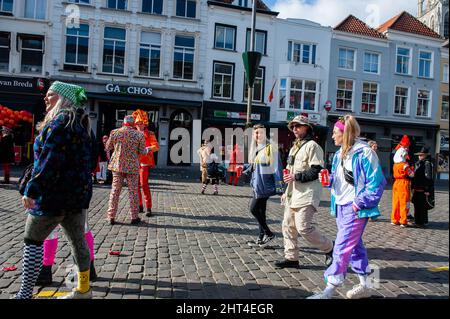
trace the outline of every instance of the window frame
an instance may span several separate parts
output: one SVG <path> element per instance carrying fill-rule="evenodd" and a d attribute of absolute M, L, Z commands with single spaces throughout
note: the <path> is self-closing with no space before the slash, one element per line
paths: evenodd
<path fill-rule="evenodd" d="M 102 62 L 102 73 L 109 74 L 122 75 L 126 75 L 127 59 L 127 31 L 126 27 L 122 27 L 114 25 L 113 26 L 107 25 L 105 25 L 103 29 L 103 33 Z M 123 73 L 116 73 L 114 72 L 115 60 L 116 54 L 115 56 L 116 43 L 117 41 L 124 42 L 124 55 L 123 59 L 124 59 Z M 114 50 L 112 65 L 112 70 L 113 71 L 109 72 L 104 71 L 104 67 L 105 61 L 104 62 L 105 54 L 105 41 L 114 41 Z M 107 28 L 111 28 L 124 30 L 125 32 L 125 40 L 121 40 L 112 38 L 107 38 L 105 37 L 105 33 Z"/>
<path fill-rule="evenodd" d="M 254 50 L 257 52 L 259 52 L 256 47 L 256 38 L 258 33 L 263 34 L 264 34 L 264 52 L 262 52 L 261 51 L 262 55 L 267 56 L 267 41 L 268 33 L 266 30 L 256 29 L 255 30 L 255 46 Z M 247 53 L 250 49 L 250 43 L 251 33 L 250 35 L 251 30 L 252 29 L 248 28 L 246 30 L 246 39 L 245 50 Z"/>
<path fill-rule="evenodd" d="M 198 14 L 198 5 L 197 0 L 180 0 L 185 2 L 184 9 L 184 15 L 178 15 L 177 11 L 178 7 L 178 0 L 175 0 L 174 2 L 175 4 L 174 6 L 175 14 L 173 14 L 177 17 L 185 18 L 190 19 L 196 19 Z M 187 16 L 188 11 L 187 8 L 188 2 L 194 2 L 195 4 L 195 15 L 196 16 L 192 17 Z"/>
<path fill-rule="evenodd" d="M 266 79 L 265 81 L 266 71 L 266 67 L 264 66 L 259 66 L 258 70 L 260 69 L 262 70 L 261 87 L 261 93 L 260 91 L 261 96 L 261 100 L 255 100 L 254 97 L 255 91 L 253 91 L 253 95 L 252 102 L 257 103 L 263 104 L 265 96 L 264 95 L 265 89 L 265 85 Z M 243 92 L 243 101 L 247 101 L 247 97 L 246 94 L 248 94 L 246 77 L 244 71 Z M 255 77 L 255 83 L 257 78 L 258 77 Z"/>
<path fill-rule="evenodd" d="M 65 27 L 63 37 L 64 35 L 64 39 L 63 62 L 63 70 L 72 72 L 73 71 L 77 72 L 80 71 L 84 72 L 88 72 L 90 63 L 91 56 L 89 53 L 89 47 L 91 46 L 91 42 L 90 38 L 91 34 L 91 27 L 87 21 L 83 21 L 82 23 L 80 20 L 80 26 L 83 25 L 87 25 L 88 27 L 88 34 L 87 36 L 81 35 L 68 35 L 67 32 L 68 27 Z M 73 63 L 67 62 L 66 57 L 67 59 L 67 38 L 68 36 L 75 37 L 77 38 L 77 43 L 76 60 L 78 60 L 78 39 L 79 37 L 86 38 L 87 38 L 88 42 L 88 45 L 87 60 L 86 64 L 78 63 Z M 85 70 L 71 70 L 65 67 L 67 66 L 65 65 L 77 67 L 85 67 Z"/>
<path fill-rule="evenodd" d="M 304 42 L 292 40 L 288 40 L 288 50 L 287 61 L 297 64 L 312 65 L 316 65 L 317 55 L 317 44 L 315 43 L 308 42 Z M 310 63 L 303 62 L 304 52 L 303 47 L 304 49 L 304 45 L 309 45 L 310 47 L 309 59 Z M 299 60 L 297 62 L 295 59 L 295 45 L 300 45 L 300 53 L 298 56 Z"/>
<path fill-rule="evenodd" d="M 413 53 L 413 49 L 410 47 L 397 45 L 396 47 L 395 62 L 395 66 L 394 71 L 395 69 L 395 74 L 400 75 L 407 76 L 411 76 L 412 74 L 412 65 Z M 405 73 L 398 72 L 397 68 L 398 64 L 398 55 L 399 57 L 398 50 L 401 49 L 406 49 L 409 51 L 408 60 L 408 71 L 409 72 Z"/>
<path fill-rule="evenodd" d="M 346 78 L 337 78 L 336 95 L 336 99 L 335 110 L 338 111 L 345 111 L 354 112 L 354 108 L 355 92 L 355 80 Z M 340 98 L 338 98 L 338 91 L 340 90 L 344 90 L 344 98 L 341 98 L 343 100 L 349 100 L 345 98 L 345 91 L 350 91 L 347 89 L 339 89 L 339 80 L 343 80 L 345 81 L 345 85 L 344 86 L 346 87 L 347 80 L 352 82 L 352 88 L 351 107 L 350 109 L 342 108 L 338 108 L 338 104 L 337 102 Z"/>
<path fill-rule="evenodd" d="M 128 9 L 128 4 L 129 6 L 128 0 L 106 0 L 106 8 L 116 10 L 121 10 L 127 11 Z M 123 8 L 118 8 L 119 1 L 124 1 L 125 3 L 125 7 L 122 9 Z M 110 7 L 109 4 L 110 1 L 115 1 L 115 7 Z"/>
<path fill-rule="evenodd" d="M 214 30 L 214 49 L 230 51 L 236 51 L 236 47 L 237 31 L 237 26 L 230 25 L 219 23 L 215 23 Z M 233 47 L 234 48 L 230 49 L 223 47 L 224 48 L 219 47 L 216 45 L 217 41 L 216 36 L 217 38 L 217 27 L 224 27 L 226 31 L 226 28 L 232 29 L 234 30 L 233 43 Z M 225 42 L 226 35 L 224 33 L 224 47 L 226 43 Z"/>
<path fill-rule="evenodd" d="M 162 76 L 161 63 L 163 59 L 163 52 L 162 48 L 163 38 L 163 33 L 159 30 L 147 30 L 143 29 L 145 30 L 140 30 L 139 37 L 139 44 L 137 57 L 138 57 L 137 61 L 138 65 L 137 68 L 138 72 L 138 76 L 142 77 L 151 78 L 161 78 Z M 158 33 L 160 36 L 160 40 L 161 40 L 159 45 L 150 43 L 147 43 L 148 47 L 149 51 L 150 49 L 149 56 L 149 75 L 144 75 L 140 73 L 140 60 L 141 56 L 140 52 L 142 44 L 142 34 L 144 33 Z M 153 47 L 153 45 L 158 46 L 159 46 L 159 69 L 158 76 L 154 76 L 150 75 L 151 57 L 151 51 Z"/>
<path fill-rule="evenodd" d="M 198 42 L 195 35 L 179 33 L 180 34 L 175 34 L 174 38 L 173 39 L 173 53 L 172 58 L 173 56 L 172 67 L 172 79 L 176 80 L 189 81 L 194 81 L 196 73 L 196 68 L 195 70 L 196 62 L 196 56 L 197 42 Z M 193 48 L 189 47 L 178 46 L 178 49 L 182 48 L 183 50 L 183 58 L 182 77 L 175 77 L 175 55 L 177 47 L 175 44 L 177 35 L 178 36 L 183 37 L 192 37 L 194 40 L 194 44 Z M 187 50 L 192 50 L 193 52 L 193 57 L 192 61 L 193 65 L 192 72 L 192 79 L 185 78 L 184 75 L 184 71 L 185 55 Z"/>
<path fill-rule="evenodd" d="M 231 62 L 227 62 L 214 60 L 213 62 L 212 77 L 211 98 L 212 99 L 230 100 L 234 100 L 234 95 L 235 73 L 235 64 Z M 230 97 L 224 97 L 223 94 L 223 86 L 224 82 L 223 81 L 225 73 L 218 73 L 222 75 L 221 89 L 222 87 L 222 96 L 215 96 L 215 92 L 214 88 L 215 84 L 215 77 L 216 73 L 215 70 L 215 66 L 216 64 L 220 64 L 230 66 L 232 67 L 231 81 L 230 92 Z"/>
<path fill-rule="evenodd" d="M 418 77 L 423 78 L 429 79 L 433 79 L 434 74 L 433 70 L 434 66 L 434 52 L 429 50 L 427 50 L 419 49 L 418 58 Z M 430 64 L 430 72 L 429 76 L 421 75 L 420 72 L 421 61 L 425 61 L 424 60 L 429 62 Z M 427 59 L 422 59 L 421 57 L 421 53 L 423 52 L 432 54 L 429 60 Z"/>
<path fill-rule="evenodd" d="M 152 8 L 151 12 L 145 11 L 143 9 L 144 5 L 144 1 L 146 1 L 146 0 L 141 0 L 141 12 L 144 13 L 148 14 L 163 15 L 164 13 L 164 1 L 166 0 L 147 0 L 149 1 L 151 1 L 151 8 Z M 154 10 L 154 5 L 155 1 L 160 1 L 162 2 L 161 9 L 161 13 L 155 13 Z"/>
<path fill-rule="evenodd" d="M 27 74 L 40 74 L 42 75 L 44 71 L 44 66 L 45 58 L 44 60 L 45 50 L 45 36 L 41 35 L 25 34 L 17 34 L 19 43 L 18 44 L 20 55 L 20 73 Z M 23 60 L 23 51 L 29 51 L 42 52 L 41 71 L 42 72 L 25 72 L 22 70 Z M 38 39 L 42 41 L 42 49 L 36 49 L 30 48 L 24 49 L 23 46 L 23 38 L 33 38 Z"/>
<path fill-rule="evenodd" d="M 441 79 L 442 83 L 444 83 L 448 84 L 449 82 L 449 65 L 448 63 L 444 63 L 443 66 L 442 81 Z"/>
<path fill-rule="evenodd" d="M 26 15 L 26 11 L 27 1 L 31 1 L 29 0 L 25 0 L 23 10 L 24 8 L 24 15 L 23 13 L 24 18 L 28 19 L 39 20 L 46 20 L 47 14 L 47 4 L 48 4 L 47 0 L 43 0 L 45 1 L 44 10 L 44 17 L 42 18 L 36 18 L 38 5 L 39 0 L 33 0 L 34 2 L 34 7 L 33 16 L 31 17 L 27 17 Z"/>
<path fill-rule="evenodd" d="M 371 74 L 380 75 L 381 71 L 381 54 L 377 52 L 365 51 L 364 50 L 363 61 L 363 72 L 369 74 Z M 373 55 L 371 56 L 376 55 L 377 57 L 377 72 L 374 72 L 368 71 L 365 69 L 366 61 L 366 54 Z M 370 65 L 372 65 L 371 62 Z"/>
<path fill-rule="evenodd" d="M 432 100 L 432 90 L 430 90 L 422 88 L 423 89 L 418 88 L 417 91 L 416 98 L 416 108 L 415 117 L 418 118 L 430 118 L 431 114 Z M 418 115 L 419 104 L 419 100 L 425 100 L 419 98 L 419 93 L 420 91 L 424 91 L 428 92 L 429 96 L 428 100 L 427 98 L 428 103 L 427 108 L 427 114 L 426 116 L 422 115 Z"/>
<path fill-rule="evenodd" d="M 12 16 L 14 11 L 14 0 L 10 0 L 12 1 L 12 6 L 11 11 L 7 11 L 3 9 L 4 7 L 4 3 L 7 1 L 5 0 L 0 0 L 0 15 Z"/>
<path fill-rule="evenodd" d="M 442 93 L 441 100 L 441 109 L 440 120 L 443 121 L 448 121 L 449 119 L 449 94 L 447 93 Z M 447 98 L 447 117 L 445 118 L 442 117 L 444 109 L 444 96 L 448 97 Z"/>
<path fill-rule="evenodd" d="M 7 66 L 5 71 L 1 71 L 0 69 L 0 72 L 9 72 L 9 69 L 11 61 L 11 33 L 9 32 L 0 32 L 0 34 L 5 36 L 7 38 L 8 44 L 7 46 L 0 46 L 0 49 L 7 49 L 7 57 L 8 61 Z"/>
<path fill-rule="evenodd" d="M 412 91 L 410 87 L 406 86 L 397 85 L 395 86 L 394 87 L 394 96 L 393 111 L 393 115 L 396 116 L 410 116 L 411 91 Z M 395 112 L 397 96 L 401 97 L 399 96 L 401 95 L 397 95 L 397 88 L 407 89 L 407 93 L 406 96 L 402 96 L 402 97 L 406 97 L 405 114 L 397 113 Z"/>
<path fill-rule="evenodd" d="M 89 0 L 65 0 L 71 3 L 86 5 L 90 5 L 91 3 L 91 1 Z M 81 1 L 83 2 L 80 2 Z"/>
<path fill-rule="evenodd" d="M 339 47 L 338 50 L 338 69 L 342 70 L 351 71 L 356 71 L 357 57 L 357 49 L 353 48 L 345 47 Z M 340 51 L 342 50 L 349 51 L 353 51 L 353 67 L 351 68 L 341 67 L 340 64 L 341 59 L 340 56 Z M 346 60 L 347 62 L 347 59 Z"/>
<path fill-rule="evenodd" d="M 379 96 L 380 86 L 378 82 L 368 81 L 364 81 L 362 82 L 361 99 L 361 104 L 360 113 L 374 115 L 378 115 L 379 107 Z M 364 89 L 364 84 L 369 84 L 370 86 L 375 85 L 377 86 L 377 90 L 375 94 L 376 97 L 375 108 L 375 112 L 370 112 L 370 104 L 372 104 L 374 103 L 370 103 L 370 99 L 369 98 L 368 107 L 368 111 L 366 111 L 366 112 L 362 110 L 363 98 L 364 94 L 370 95 L 368 96 L 374 95 L 374 93 L 370 92 L 365 92 Z"/>

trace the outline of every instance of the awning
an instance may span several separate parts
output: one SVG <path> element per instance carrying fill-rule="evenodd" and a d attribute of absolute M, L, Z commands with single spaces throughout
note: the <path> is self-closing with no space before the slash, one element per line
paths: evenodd
<path fill-rule="evenodd" d="M 138 96 L 120 95 L 116 95 L 97 93 L 93 93 L 87 92 L 87 97 L 90 99 L 96 99 L 111 102 L 136 103 L 159 104 L 180 106 L 202 108 L 202 102 L 200 101 L 176 100 L 174 99 L 169 99 L 155 98 L 150 96 L 148 97 Z"/>

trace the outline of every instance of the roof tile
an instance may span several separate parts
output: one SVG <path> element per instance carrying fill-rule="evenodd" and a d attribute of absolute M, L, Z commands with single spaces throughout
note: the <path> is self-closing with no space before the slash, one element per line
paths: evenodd
<path fill-rule="evenodd" d="M 383 33 L 389 29 L 410 33 L 429 37 L 441 39 L 441 36 L 420 21 L 409 13 L 404 11 L 396 16 L 390 19 L 380 26 L 378 27 L 378 31 Z"/>
<path fill-rule="evenodd" d="M 362 35 L 377 38 L 386 39 L 386 36 L 381 33 L 375 29 L 370 27 L 362 21 L 350 14 L 346 19 L 342 21 L 339 25 L 334 28 L 334 30 L 345 32 Z"/>

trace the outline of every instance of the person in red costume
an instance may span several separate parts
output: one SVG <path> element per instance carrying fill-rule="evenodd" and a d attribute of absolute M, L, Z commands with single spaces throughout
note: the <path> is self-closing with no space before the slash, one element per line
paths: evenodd
<path fill-rule="evenodd" d="M 146 154 L 139 156 L 140 165 L 139 182 L 139 189 L 138 193 L 139 197 L 139 204 L 140 212 L 143 212 L 143 203 L 141 191 L 141 186 L 144 194 L 145 205 L 147 210 L 146 215 L 149 218 L 152 214 L 152 203 L 151 194 L 148 181 L 149 169 L 153 168 L 155 167 L 154 152 L 157 152 L 159 149 L 159 145 L 156 138 L 155 134 L 148 129 L 148 115 L 145 111 L 137 109 L 132 115 L 135 119 L 135 125 L 138 131 L 144 133 L 145 141 L 145 146 L 151 148 L 151 151 Z"/>
<path fill-rule="evenodd" d="M 410 207 L 410 194 L 411 180 L 414 176 L 414 172 L 408 162 L 409 157 L 408 154 L 408 150 L 410 143 L 408 136 L 404 135 L 396 148 L 396 152 L 394 156 L 393 174 L 394 180 L 392 194 L 392 202 L 391 225 L 399 225 L 402 227 L 407 227 L 407 218 Z"/>
<path fill-rule="evenodd" d="M 229 180 L 228 184 L 231 185 L 237 186 L 241 175 L 242 175 L 243 165 L 242 163 L 243 159 L 243 155 L 237 143 L 235 145 L 232 152 L 231 152 L 229 165 L 228 170 L 230 174 Z"/>

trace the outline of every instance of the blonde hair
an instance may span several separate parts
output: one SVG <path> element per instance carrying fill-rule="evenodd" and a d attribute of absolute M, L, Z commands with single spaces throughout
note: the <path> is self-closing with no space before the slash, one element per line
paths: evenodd
<path fill-rule="evenodd" d="M 345 158 L 348 153 L 352 147 L 355 143 L 356 139 L 360 136 L 360 131 L 361 133 L 360 127 L 358 123 L 354 117 L 350 115 L 346 115 L 344 118 L 344 122 L 345 128 L 343 134 L 343 142 L 341 148 L 341 158 Z"/>
<path fill-rule="evenodd" d="M 70 126 L 73 130 L 73 126 L 77 118 L 77 109 L 71 101 L 63 96 L 59 95 L 58 94 L 59 98 L 55 105 L 45 116 L 43 120 L 36 125 L 36 129 L 40 132 L 44 129 L 44 127 L 60 113 L 63 112 L 69 116 L 69 120 L 65 127 Z M 81 126 L 85 128 L 90 137 L 91 135 L 91 126 L 88 114 L 84 113 L 81 117 L 80 122 Z"/>

